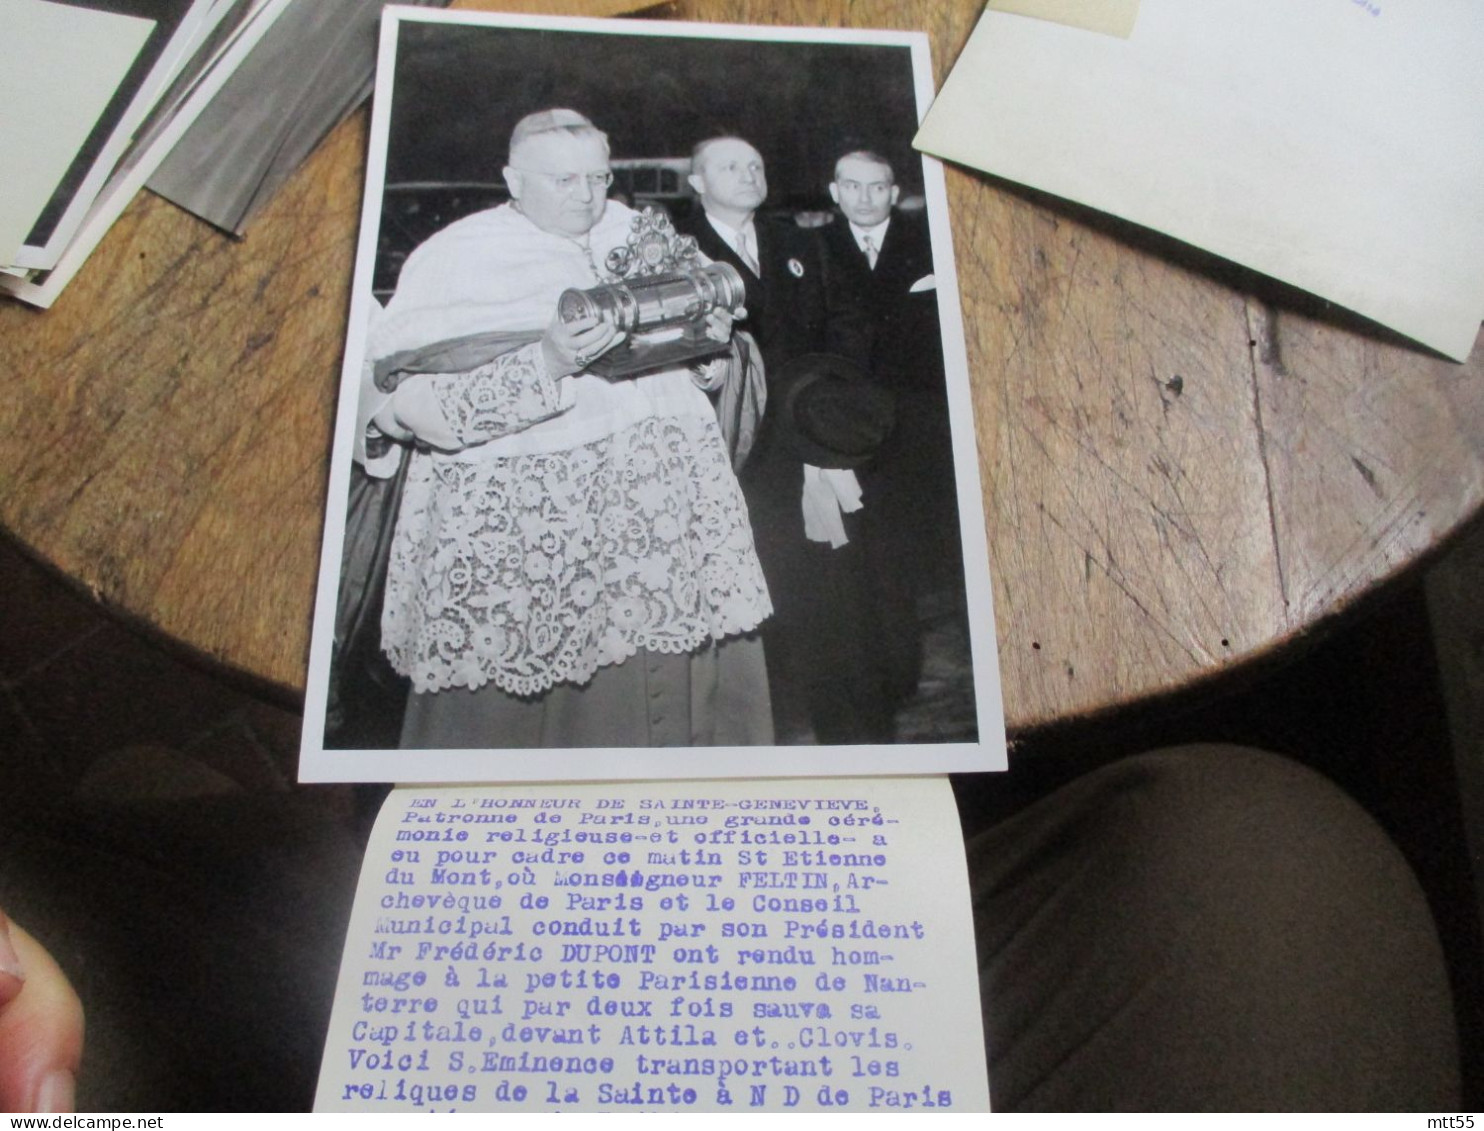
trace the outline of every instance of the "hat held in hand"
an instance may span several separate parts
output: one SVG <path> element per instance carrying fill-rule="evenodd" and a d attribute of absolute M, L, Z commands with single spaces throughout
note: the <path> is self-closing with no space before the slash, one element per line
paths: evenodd
<path fill-rule="evenodd" d="M 888 437 L 894 425 L 895 409 L 893 394 L 868 376 L 863 368 L 846 357 L 817 353 L 798 356 L 783 366 L 775 382 L 779 428 L 785 444 L 806 463 L 823 468 L 855 468 L 870 460 Z"/>

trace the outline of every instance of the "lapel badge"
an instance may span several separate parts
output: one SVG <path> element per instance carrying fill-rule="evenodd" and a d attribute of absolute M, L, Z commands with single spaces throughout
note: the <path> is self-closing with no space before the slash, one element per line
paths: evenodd
<path fill-rule="evenodd" d="M 802 278 L 805 273 L 805 268 L 801 261 L 797 258 L 790 258 L 787 262 L 787 268 L 792 275 L 797 278 Z"/>

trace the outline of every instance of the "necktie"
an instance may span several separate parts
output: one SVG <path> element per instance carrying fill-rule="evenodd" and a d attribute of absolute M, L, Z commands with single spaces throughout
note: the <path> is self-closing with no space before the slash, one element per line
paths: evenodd
<path fill-rule="evenodd" d="M 749 229 L 744 229 L 738 232 L 738 251 L 740 256 L 754 275 L 760 277 L 760 267 L 753 244 L 753 232 Z"/>
<path fill-rule="evenodd" d="M 878 258 L 879 250 L 872 235 L 867 234 L 863 237 L 864 247 L 870 268 L 874 270 Z"/>

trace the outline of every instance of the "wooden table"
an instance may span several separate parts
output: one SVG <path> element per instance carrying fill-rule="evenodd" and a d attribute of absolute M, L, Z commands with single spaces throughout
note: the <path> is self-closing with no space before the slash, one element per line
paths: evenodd
<path fill-rule="evenodd" d="M 1109 708 L 1198 682 L 1283 647 L 1427 555 L 1478 509 L 1484 493 L 1484 349 L 1461 367 L 1149 235 L 953 168 L 947 175 L 968 342 L 1008 723 L 1016 730 Z M 222 662 L 289 689 L 303 688 L 331 433 L 362 186 L 365 114 L 339 128 L 237 244 L 150 194 L 140 195 L 50 312 L 0 305 L 0 523 L 107 604 Z M 929 29 L 940 82 L 971 29 L 979 4 L 955 0 L 904 5 L 891 0 L 684 0 L 663 10 L 684 18 Z"/>

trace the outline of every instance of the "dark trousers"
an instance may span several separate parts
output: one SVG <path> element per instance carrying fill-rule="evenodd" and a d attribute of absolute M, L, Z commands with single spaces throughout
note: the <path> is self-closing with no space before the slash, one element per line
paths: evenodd
<path fill-rule="evenodd" d="M 830 745 L 889 743 L 895 738 L 894 712 L 913 690 L 920 669 L 918 628 L 910 600 L 885 601 L 872 569 L 871 553 L 859 515 L 843 516 L 850 542 L 839 548 L 807 538 L 802 513 L 803 463 L 778 449 L 777 442 L 756 454 L 741 476 L 757 550 L 775 610 L 761 628 L 780 743 L 789 741 L 787 716 L 806 716 L 816 743 Z"/>
<path fill-rule="evenodd" d="M 993 1103 L 998 1110 L 1447 1110 L 1459 1104 L 1458 1053 L 1448 982 L 1433 920 L 1414 877 L 1396 849 L 1365 812 L 1320 775 L 1274 755 L 1231 747 L 1192 747 L 1127 758 L 1081 778 L 974 839 L 969 845 Z"/>
<path fill-rule="evenodd" d="M 1243 749 L 1208 747 L 1139 755 L 1095 771 L 996 824 L 968 844 L 993 1104 L 998 1109 L 1451 1110 L 1459 1105 L 1458 1056 L 1447 979 L 1432 919 L 1414 878 L 1378 825 L 1326 780 L 1284 759 Z M 304 1108 L 311 1098 L 359 851 L 344 815 L 300 792 L 191 799 L 42 815 L 9 813 L 0 818 L 0 904 L 49 947 L 73 979 L 91 1015 L 78 1101 L 84 1110 L 263 1110 Z"/>

